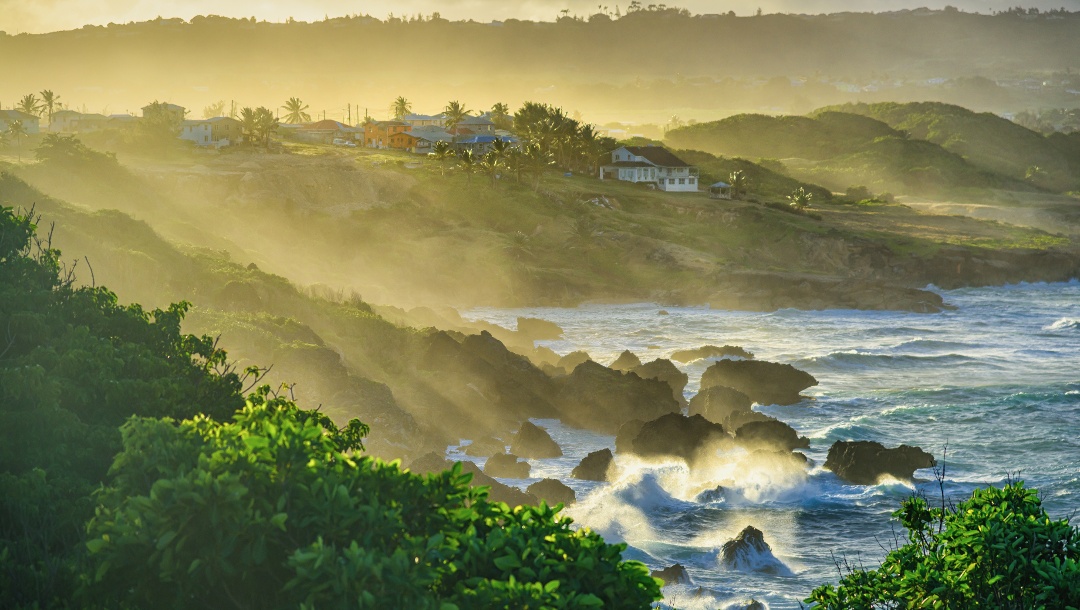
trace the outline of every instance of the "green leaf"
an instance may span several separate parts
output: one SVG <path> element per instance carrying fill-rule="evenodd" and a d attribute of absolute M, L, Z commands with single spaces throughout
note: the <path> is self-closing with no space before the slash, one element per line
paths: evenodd
<path fill-rule="evenodd" d="M 500 570 L 507 571 L 516 568 L 520 568 L 522 565 L 520 559 L 515 555 L 507 555 L 495 559 L 494 563 Z"/>
<path fill-rule="evenodd" d="M 603 600 L 591 593 L 576 597 L 574 601 L 578 607 L 602 607 L 604 604 Z"/>

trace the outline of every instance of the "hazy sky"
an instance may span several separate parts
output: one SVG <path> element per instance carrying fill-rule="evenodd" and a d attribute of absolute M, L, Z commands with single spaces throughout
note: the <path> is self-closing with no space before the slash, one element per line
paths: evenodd
<path fill-rule="evenodd" d="M 391 13 L 398 15 L 429 14 L 437 10 L 445 18 L 485 21 L 508 18 L 553 20 L 563 8 L 582 15 L 594 13 L 601 4 L 613 10 L 617 4 L 624 10 L 630 1 L 604 2 L 597 0 L 535 0 L 512 2 L 501 0 L 187 0 L 181 2 L 167 0 L 0 0 L 0 29 L 10 34 L 74 29 L 87 24 L 122 23 L 152 19 L 158 16 L 189 18 L 203 13 L 239 17 L 254 16 L 260 20 L 280 21 L 289 17 L 310 22 L 328 16 L 363 13 L 382 18 Z M 686 0 L 682 2 L 670 1 L 670 5 L 684 7 L 695 13 L 713 13 L 733 11 L 741 15 L 751 14 L 759 7 L 766 12 L 822 13 L 848 10 L 877 11 L 922 7 L 941 8 L 948 4 L 970 11 L 987 12 L 1015 5 L 1045 9 L 1063 7 L 1072 11 L 1080 11 L 1080 0 L 809 0 Z M 643 4 L 650 4 L 654 0 L 643 0 Z"/>

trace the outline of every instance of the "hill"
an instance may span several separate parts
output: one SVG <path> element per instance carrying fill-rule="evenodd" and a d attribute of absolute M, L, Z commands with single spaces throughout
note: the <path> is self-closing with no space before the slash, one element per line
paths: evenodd
<path fill-rule="evenodd" d="M 947 10 L 738 17 L 732 14 L 690 15 L 676 9 L 657 7 L 615 17 L 605 14 L 570 16 L 553 23 L 521 21 L 452 22 L 433 16 L 378 19 L 363 14 L 314 22 L 273 23 L 213 16 L 85 27 L 78 30 L 37 35 L 0 35 L 0 100 L 14 100 L 28 92 L 52 89 L 71 107 L 110 113 L 134 110 L 155 99 L 166 99 L 196 111 L 219 100 L 275 107 L 294 95 L 305 100 L 316 114 L 356 120 L 364 109 L 379 117 L 396 97 L 404 94 L 420 112 L 435 112 L 455 98 L 477 109 L 502 101 L 513 107 L 543 91 L 546 100 L 600 123 L 615 120 L 666 123 L 674 112 L 685 118 L 709 119 L 749 111 L 804 113 L 824 105 L 848 102 L 933 99 L 999 112 L 1075 105 L 1069 90 L 1080 86 L 1072 59 L 1080 55 L 1080 13 L 978 15 Z M 612 48 L 626 49 L 618 58 L 610 56 Z M 1033 89 L 1027 86 L 1033 77 L 1041 84 Z"/>

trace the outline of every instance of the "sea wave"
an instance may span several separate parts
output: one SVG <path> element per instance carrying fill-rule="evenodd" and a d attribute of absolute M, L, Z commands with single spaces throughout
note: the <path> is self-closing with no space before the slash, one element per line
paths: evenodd
<path fill-rule="evenodd" d="M 798 364 L 810 367 L 814 366 L 836 370 L 860 370 L 882 368 L 900 368 L 937 367 L 981 362 L 978 359 L 955 353 L 928 356 L 924 355 L 867 353 L 855 350 L 849 350 L 830 353 L 824 356 L 819 356 L 801 360 Z"/>
<path fill-rule="evenodd" d="M 1080 330 L 1080 319 L 1077 318 L 1063 317 L 1051 324 L 1043 327 L 1042 330 L 1049 331 L 1072 330 Z"/>

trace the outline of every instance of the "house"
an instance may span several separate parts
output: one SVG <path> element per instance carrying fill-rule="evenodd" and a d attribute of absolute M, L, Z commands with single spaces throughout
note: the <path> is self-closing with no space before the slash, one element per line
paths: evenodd
<path fill-rule="evenodd" d="M 475 117 L 471 116 L 465 116 L 455 127 L 454 132 L 461 135 L 491 135 L 495 130 L 495 125 L 491 120 L 484 116 Z"/>
<path fill-rule="evenodd" d="M 183 121 L 187 113 L 186 109 L 183 107 L 175 104 L 167 103 L 159 103 L 158 105 L 164 108 L 164 111 L 173 119 L 178 122 Z M 147 114 L 157 103 L 153 104 L 149 104 L 141 109 L 143 118 L 147 118 Z"/>
<path fill-rule="evenodd" d="M 73 110 L 64 109 L 53 112 L 49 125 L 49 131 L 63 133 L 73 133 L 77 132 L 78 123 L 83 114 Z"/>
<path fill-rule="evenodd" d="M 326 119 L 321 121 L 305 124 L 296 129 L 297 136 L 304 140 L 328 144 L 336 140 L 343 140 L 349 142 L 359 142 L 361 138 L 361 129 L 334 120 Z"/>
<path fill-rule="evenodd" d="M 731 187 L 732 188 L 730 184 L 723 182 L 718 182 L 710 185 L 709 189 L 710 197 L 716 199 L 732 199 Z"/>
<path fill-rule="evenodd" d="M 413 127 L 435 127 L 444 128 L 446 121 L 445 114 L 430 115 L 426 115 L 410 113 L 399 119 Z"/>
<path fill-rule="evenodd" d="M 441 141 L 453 144 L 453 137 L 444 129 L 433 126 L 414 127 L 408 131 L 396 133 L 390 136 L 389 143 L 390 148 L 404 150 L 416 154 L 427 154 L 432 152 L 436 143 Z"/>
<path fill-rule="evenodd" d="M 39 119 L 37 116 L 25 113 L 21 111 L 12 109 L 13 110 L 0 110 L 0 131 L 7 131 L 10 124 L 16 121 L 20 121 L 27 135 L 28 134 L 36 134 L 40 132 L 39 123 Z"/>
<path fill-rule="evenodd" d="M 242 139 L 242 124 L 239 120 L 228 117 L 215 117 L 210 119 L 196 120 L 186 120 L 181 123 L 181 132 L 178 138 L 194 142 L 196 146 L 220 148 L 232 144 L 239 143 Z"/>
<path fill-rule="evenodd" d="M 649 183 L 662 190 L 677 192 L 696 192 L 698 188 L 698 170 L 688 164 L 666 149 L 660 146 L 625 146 L 612 151 L 612 162 L 600 167 L 600 180 L 610 179 L 640 183 Z"/>
<path fill-rule="evenodd" d="M 114 114 L 108 116 L 105 123 L 105 127 L 112 130 L 132 132 L 138 127 L 139 123 L 142 119 L 129 114 Z"/>
<path fill-rule="evenodd" d="M 471 150 L 475 156 L 481 156 L 492 150 L 496 140 L 502 140 L 508 144 L 511 148 L 516 147 L 519 143 L 518 139 L 514 137 L 501 137 L 493 135 L 466 135 L 468 136 L 454 136 L 453 145 L 455 152 L 461 152 L 465 150 Z"/>
<path fill-rule="evenodd" d="M 390 136 L 410 130 L 411 125 L 402 121 L 390 120 L 388 121 L 374 121 L 367 123 L 364 127 L 364 145 L 373 148 L 390 148 Z"/>

